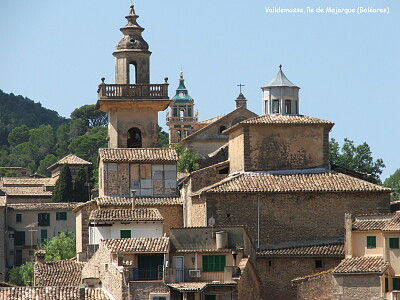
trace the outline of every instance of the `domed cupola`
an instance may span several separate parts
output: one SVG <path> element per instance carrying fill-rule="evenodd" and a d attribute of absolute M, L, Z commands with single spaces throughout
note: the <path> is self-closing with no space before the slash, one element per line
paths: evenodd
<path fill-rule="evenodd" d="M 285 75 L 282 70 L 282 65 L 280 65 L 279 70 L 277 74 L 274 79 L 265 86 L 261 88 L 263 92 L 263 114 L 297 115 L 299 114 L 299 87 L 292 83 Z"/>

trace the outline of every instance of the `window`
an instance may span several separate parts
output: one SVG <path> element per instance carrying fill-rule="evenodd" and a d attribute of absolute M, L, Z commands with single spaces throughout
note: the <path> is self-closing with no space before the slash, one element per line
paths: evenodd
<path fill-rule="evenodd" d="M 42 243 L 48 238 L 47 229 L 41 229 L 41 243 Z"/>
<path fill-rule="evenodd" d="M 39 213 L 38 216 L 38 226 L 50 226 L 50 213 Z"/>
<path fill-rule="evenodd" d="M 138 128 L 132 128 L 128 130 L 127 148 L 142 148 L 142 143 L 141 130 Z"/>
<path fill-rule="evenodd" d="M 322 260 L 315 260 L 315 268 L 322 268 L 323 267 L 322 262 Z"/>
<path fill-rule="evenodd" d="M 120 238 L 131 238 L 131 230 L 120 230 Z"/>
<path fill-rule="evenodd" d="M 389 248 L 394 249 L 398 249 L 399 247 L 399 238 L 389 238 Z"/>
<path fill-rule="evenodd" d="M 217 300 L 216 295 L 205 295 L 205 300 L 216 300 L 216 298 Z"/>
<path fill-rule="evenodd" d="M 67 220 L 67 212 L 56 212 L 56 220 Z"/>
<path fill-rule="evenodd" d="M 226 126 L 225 125 L 221 125 L 219 128 L 219 132 L 217 133 L 221 134 L 225 129 L 226 131 Z"/>
<path fill-rule="evenodd" d="M 291 114 L 291 100 L 285 100 L 285 113 L 287 114 Z"/>
<path fill-rule="evenodd" d="M 150 299 L 155 300 L 166 300 L 168 299 L 164 296 L 154 296 Z"/>
<path fill-rule="evenodd" d="M 376 248 L 376 236 L 367 236 L 367 248 L 370 249 Z"/>
<path fill-rule="evenodd" d="M 273 100 L 272 107 L 272 112 L 274 113 L 278 113 L 280 112 L 279 107 L 279 100 Z"/>
<path fill-rule="evenodd" d="M 22 222 L 22 214 L 16 214 L 16 221 L 17 223 Z"/>
<path fill-rule="evenodd" d="M 400 290 L 400 278 L 393 278 L 392 281 L 393 286 L 393 290 Z"/>
<path fill-rule="evenodd" d="M 17 246 L 25 246 L 25 232 L 23 231 L 15 231 L 14 236 L 14 245 Z"/>
<path fill-rule="evenodd" d="M 385 277 L 385 292 L 389 292 L 389 282 L 388 277 Z"/>
<path fill-rule="evenodd" d="M 225 255 L 203 255 L 202 259 L 203 272 L 223 272 L 226 264 L 226 259 Z"/>

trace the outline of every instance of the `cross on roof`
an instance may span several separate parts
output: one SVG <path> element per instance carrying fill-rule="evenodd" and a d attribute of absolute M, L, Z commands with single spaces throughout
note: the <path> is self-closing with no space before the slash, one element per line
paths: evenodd
<path fill-rule="evenodd" d="M 240 87 L 240 93 L 242 93 L 242 87 L 246 85 L 242 85 L 240 82 L 240 84 L 236 85 Z"/>

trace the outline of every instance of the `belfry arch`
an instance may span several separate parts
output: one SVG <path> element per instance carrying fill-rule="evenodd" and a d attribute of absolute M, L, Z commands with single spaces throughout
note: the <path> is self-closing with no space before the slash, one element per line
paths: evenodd
<path fill-rule="evenodd" d="M 127 139 L 127 148 L 142 148 L 142 134 L 140 129 L 136 127 L 134 127 L 128 130 Z"/>

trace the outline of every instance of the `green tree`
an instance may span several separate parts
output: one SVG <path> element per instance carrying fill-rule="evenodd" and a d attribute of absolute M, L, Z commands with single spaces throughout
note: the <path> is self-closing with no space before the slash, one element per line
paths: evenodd
<path fill-rule="evenodd" d="M 74 201 L 77 202 L 85 202 L 89 200 L 89 193 L 87 183 L 87 175 L 84 168 L 81 168 L 79 171 L 75 180 L 74 187 Z"/>
<path fill-rule="evenodd" d="M 395 172 L 384 181 L 384 186 L 391 188 L 393 191 L 392 199 L 393 201 L 400 200 L 400 169 L 397 169 Z"/>
<path fill-rule="evenodd" d="M 79 108 L 75 109 L 71 114 L 71 118 L 74 119 L 80 119 L 85 120 L 86 123 L 89 128 L 91 128 L 99 126 L 106 126 L 108 123 L 108 118 L 106 113 L 96 110 L 95 105 L 84 105 Z"/>
<path fill-rule="evenodd" d="M 25 125 L 21 125 L 13 129 L 8 136 L 8 141 L 10 145 L 11 149 L 12 148 L 22 143 L 30 141 L 29 140 L 30 135 L 29 131 L 30 131 L 29 127 Z"/>
<path fill-rule="evenodd" d="M 42 244 L 38 245 L 38 249 L 46 251 L 45 258 L 45 262 L 50 262 L 68 259 L 72 258 L 76 256 L 76 246 L 75 235 L 71 232 L 61 232 L 59 235 L 49 240 L 47 240 Z"/>
<path fill-rule="evenodd" d="M 56 156 L 52 154 L 48 154 L 44 159 L 40 161 L 39 166 L 37 170 L 38 173 L 49 177 L 51 176 L 51 173 L 47 168 L 55 163 L 59 160 Z"/>
<path fill-rule="evenodd" d="M 61 169 L 60 174 L 52 194 L 52 202 L 72 202 L 73 200 L 73 189 L 72 178 L 69 166 L 66 163 Z"/>
<path fill-rule="evenodd" d="M 28 262 L 20 266 L 12 268 L 9 272 L 9 283 L 20 286 L 25 286 L 32 285 L 33 281 L 33 264 L 32 262 Z"/>
<path fill-rule="evenodd" d="M 169 134 L 164 131 L 163 131 L 161 126 L 158 126 L 158 142 L 157 147 L 163 148 L 167 148 L 169 145 Z"/>
<path fill-rule="evenodd" d="M 381 174 L 385 166 L 382 159 L 378 159 L 374 160 L 369 146 L 365 141 L 362 145 L 355 146 L 353 141 L 345 138 L 342 148 L 337 141 L 332 138 L 330 142 L 330 157 L 331 163 L 356 171 L 368 174 L 370 174 L 369 181 L 375 183 L 380 183 L 379 175 Z"/>
<path fill-rule="evenodd" d="M 178 161 L 177 166 L 178 172 L 191 172 L 200 168 L 199 159 L 200 161 L 201 155 L 197 153 L 190 149 L 184 148 L 184 147 L 180 145 L 176 145 L 175 147 L 178 157 Z"/>

